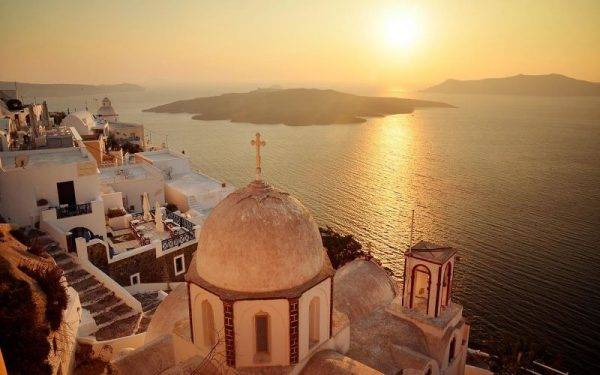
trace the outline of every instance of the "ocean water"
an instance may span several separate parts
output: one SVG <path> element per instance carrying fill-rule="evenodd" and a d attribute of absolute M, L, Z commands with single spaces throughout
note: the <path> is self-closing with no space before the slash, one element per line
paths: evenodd
<path fill-rule="evenodd" d="M 411 210 L 415 210 L 415 237 L 454 246 L 459 255 L 452 298 L 462 304 L 472 328 L 470 347 L 484 347 L 505 333 L 534 337 L 537 341 L 546 343 L 553 354 L 560 356 L 563 366 L 573 373 L 599 373 L 600 324 L 600 98 L 545 98 L 498 96 L 417 95 L 412 97 L 445 101 L 459 108 L 419 110 L 412 114 L 373 118 L 362 124 L 295 127 L 279 125 L 233 124 L 227 121 L 191 121 L 191 115 L 141 113 L 141 109 L 176 100 L 228 91 L 209 89 L 110 94 L 122 121 L 143 122 L 155 143 L 165 142 L 175 151 L 183 150 L 204 173 L 240 187 L 252 179 L 254 171 L 254 151 L 249 142 L 256 131 L 261 132 L 268 145 L 263 149 L 263 175 L 273 184 L 296 195 L 313 213 L 320 225 L 327 225 L 355 235 L 362 243 L 370 243 L 375 254 L 401 278 L 403 266 L 402 252 L 408 247 Z M 89 106 L 94 108 L 94 97 L 47 98 L 51 110 Z"/>

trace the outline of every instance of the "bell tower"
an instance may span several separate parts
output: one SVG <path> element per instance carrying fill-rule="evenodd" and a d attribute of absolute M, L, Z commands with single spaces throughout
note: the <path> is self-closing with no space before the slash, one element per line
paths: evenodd
<path fill-rule="evenodd" d="M 417 311 L 429 317 L 436 318 L 447 308 L 451 305 L 451 292 L 453 279 L 456 250 L 452 248 L 438 245 L 424 241 L 420 241 L 414 245 L 410 247 L 405 254 L 404 283 L 402 305 L 406 308 Z"/>

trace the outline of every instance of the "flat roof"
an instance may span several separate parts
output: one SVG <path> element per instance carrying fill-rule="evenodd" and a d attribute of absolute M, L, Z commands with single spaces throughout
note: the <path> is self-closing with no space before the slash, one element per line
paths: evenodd
<path fill-rule="evenodd" d="M 101 168 L 100 171 L 100 179 L 102 183 L 110 183 L 135 179 L 145 179 L 151 176 L 152 177 L 162 176 L 162 172 L 154 167 L 144 164 L 125 164 L 117 167 Z"/>
<path fill-rule="evenodd" d="M 137 154 L 142 157 L 153 162 L 162 161 L 176 160 L 183 159 L 187 160 L 186 156 L 182 154 L 175 153 L 167 149 L 162 150 L 141 152 Z"/>
<path fill-rule="evenodd" d="M 109 127 L 143 127 L 143 124 L 134 123 L 118 122 L 110 122 L 108 123 Z"/>
<path fill-rule="evenodd" d="M 232 187 L 222 187 L 222 183 L 210 177 L 200 173 L 194 172 L 190 172 L 185 174 L 179 175 L 171 180 L 164 182 L 168 185 L 189 195 L 198 195 L 219 189 L 224 189 L 228 188 L 232 189 Z"/>
<path fill-rule="evenodd" d="M 78 147 L 70 147 L 66 148 L 46 149 L 1 152 L 0 155 L 2 166 L 6 169 L 15 168 L 15 158 L 23 155 L 27 156 L 27 161 L 26 166 L 38 166 L 50 164 L 67 164 L 84 162 L 92 160 L 87 152 L 82 152 Z"/>

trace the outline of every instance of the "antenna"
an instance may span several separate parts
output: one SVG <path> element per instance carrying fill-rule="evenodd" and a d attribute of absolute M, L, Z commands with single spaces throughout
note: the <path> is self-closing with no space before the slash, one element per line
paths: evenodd
<path fill-rule="evenodd" d="M 409 247 L 409 251 L 413 250 L 412 249 L 413 243 L 414 223 L 414 215 L 415 211 L 413 208 L 412 213 L 411 223 L 410 232 Z"/>

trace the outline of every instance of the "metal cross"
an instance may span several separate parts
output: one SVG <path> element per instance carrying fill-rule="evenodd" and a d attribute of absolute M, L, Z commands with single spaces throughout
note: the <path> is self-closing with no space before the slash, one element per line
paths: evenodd
<path fill-rule="evenodd" d="M 261 180 L 261 160 L 260 149 L 266 145 L 265 141 L 261 139 L 261 137 L 260 133 L 256 133 L 255 138 L 251 141 L 251 145 L 256 147 L 256 180 Z"/>

